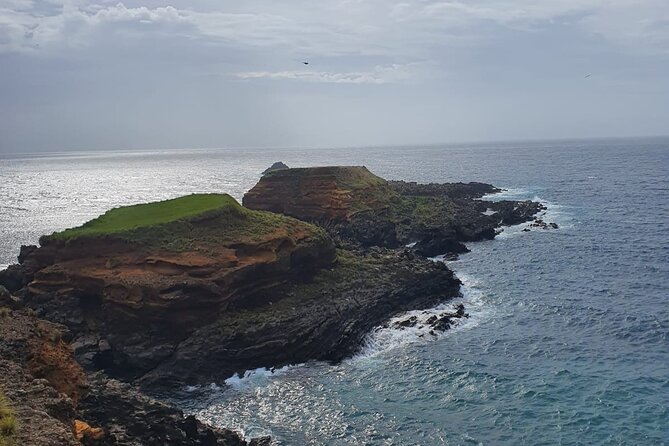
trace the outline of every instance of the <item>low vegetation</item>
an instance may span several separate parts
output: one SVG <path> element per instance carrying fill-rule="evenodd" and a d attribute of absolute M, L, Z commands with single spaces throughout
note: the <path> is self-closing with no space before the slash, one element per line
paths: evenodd
<path fill-rule="evenodd" d="M 316 236 L 325 236 L 321 229 L 285 216 L 268 212 L 250 210 L 243 207 L 228 194 L 195 194 L 164 201 L 115 208 L 79 227 L 69 229 L 40 238 L 41 245 L 60 242 L 70 242 L 79 238 L 90 238 L 109 237 L 149 246 L 155 246 L 178 251 L 193 249 L 204 249 L 207 245 L 217 246 L 228 243 L 256 242 L 276 231 L 285 231 L 287 236 L 298 231 Z"/>
<path fill-rule="evenodd" d="M 209 212 L 222 209 L 231 210 L 242 207 L 232 197 L 226 194 L 195 194 L 163 201 L 115 208 L 79 227 L 68 229 L 61 232 L 57 232 L 46 238 L 52 240 L 68 240 L 83 236 L 94 236 L 123 233 L 140 228 L 151 227 L 189 218 Z"/>
<path fill-rule="evenodd" d="M 400 226 L 409 222 L 411 226 L 427 228 L 436 227 L 442 227 L 451 223 L 456 211 L 454 203 L 449 199 L 442 197 L 425 197 L 418 196 L 414 197 L 403 197 L 392 207 L 391 212 L 392 219 Z"/>
<path fill-rule="evenodd" d="M 386 180 L 373 174 L 365 166 L 327 166 L 323 167 L 295 168 L 272 171 L 267 173 L 266 177 L 302 177 L 307 175 L 322 176 L 329 176 L 334 177 L 339 188 L 354 189 L 359 189 L 371 186 L 386 185 Z"/>
<path fill-rule="evenodd" d="M 14 438 L 18 429 L 18 423 L 15 414 L 2 393 L 0 393 L 0 446 L 15 446 Z"/>

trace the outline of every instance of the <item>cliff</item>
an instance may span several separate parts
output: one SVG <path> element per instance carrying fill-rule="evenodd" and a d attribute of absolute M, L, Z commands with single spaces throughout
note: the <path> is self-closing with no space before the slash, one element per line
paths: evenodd
<path fill-rule="evenodd" d="M 65 327 L 37 318 L 28 310 L 13 310 L 1 305 L 17 303 L 4 294 L 0 298 L 0 380 L 2 411 L 11 414 L 16 421 L 11 432 L 6 432 L 3 425 L 0 441 L 2 445 L 59 446 L 165 445 L 190 446 L 218 445 L 223 446 L 243 446 L 248 444 L 234 432 L 208 427 L 191 417 L 185 417 L 181 411 L 147 397 L 129 385 L 98 375 L 87 375 L 74 358 L 68 341 L 70 334 Z"/>
<path fill-rule="evenodd" d="M 193 195 L 168 201 L 115 209 L 85 225 L 41 238 L 42 247 L 27 254 L 23 263 L 34 269 L 22 296 L 39 313 L 67 326 L 77 334 L 73 342 L 77 358 L 89 369 L 103 368 L 116 375 L 128 378 L 140 376 L 174 353 L 176 347 L 197 329 L 216 320 L 220 313 L 255 305 L 287 283 L 307 280 L 322 268 L 332 266 L 336 257 L 334 247 L 323 231 L 316 227 L 288 217 L 245 209 L 227 195 Z"/>
<path fill-rule="evenodd" d="M 351 242 L 361 247 L 378 246 L 397 248 L 411 243 L 419 255 L 455 254 L 468 251 L 463 242 L 494 238 L 497 228 L 502 225 L 515 224 L 530 220 L 542 208 L 538 202 L 484 202 L 477 199 L 484 195 L 497 192 L 498 188 L 482 183 L 422 184 L 399 181 L 387 181 L 373 174 L 366 167 L 350 166 L 300 168 L 286 169 L 268 173 L 244 196 L 243 203 L 248 208 L 281 213 L 322 225 L 341 246 L 351 247 Z"/>
<path fill-rule="evenodd" d="M 388 206 L 390 200 L 396 197 L 386 181 L 374 175 L 363 166 L 352 166 L 348 167 L 335 166 L 331 167 L 297 168 L 270 171 L 243 197 L 243 206 L 253 209 L 270 211 L 292 216 L 306 221 L 346 221 L 358 212 L 382 209 Z"/>

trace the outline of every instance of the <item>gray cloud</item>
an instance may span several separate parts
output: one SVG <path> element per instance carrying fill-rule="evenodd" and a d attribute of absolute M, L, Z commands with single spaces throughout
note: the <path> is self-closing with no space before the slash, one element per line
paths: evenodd
<path fill-rule="evenodd" d="M 3 0 L 0 7 L 0 150 L 67 148 L 248 145 L 370 144 L 476 139 L 666 133 L 669 59 L 669 2 L 662 0 L 497 0 L 446 1 L 430 0 L 312 0 L 223 2 L 219 0 L 163 1 Z"/>
<path fill-rule="evenodd" d="M 402 65 L 394 64 L 387 66 L 376 66 L 373 71 L 363 72 L 328 72 L 308 70 L 299 70 L 268 72 L 257 71 L 236 73 L 236 77 L 243 79 L 265 79 L 280 80 L 285 79 L 315 82 L 331 83 L 352 84 L 383 84 L 397 82 L 405 80 L 411 77 L 411 65 Z"/>
<path fill-rule="evenodd" d="M 484 34 L 477 26 L 486 23 L 516 29 L 529 30 L 557 22 L 573 23 L 585 32 L 602 36 L 616 43 L 665 51 L 669 32 L 669 3 L 662 0 L 616 0 L 605 2 L 598 0 L 561 0 L 557 1 L 513 0 L 444 1 L 324 0 L 315 8 L 312 3 L 300 1 L 278 7 L 269 2 L 250 1 L 245 12 L 201 11 L 168 5 L 155 7 L 97 4 L 66 2 L 60 4 L 36 2 L 13 0 L 0 9 L 0 26 L 6 37 L 1 49 L 5 51 L 28 50 L 52 45 L 84 46 L 91 34 L 108 25 L 143 24 L 148 32 L 152 26 L 161 26 L 176 32 L 184 38 L 199 38 L 221 44 L 231 43 L 259 47 L 282 46 L 305 52 L 339 54 L 349 53 L 410 55 L 428 43 L 437 46 L 469 38 L 468 43 Z"/>

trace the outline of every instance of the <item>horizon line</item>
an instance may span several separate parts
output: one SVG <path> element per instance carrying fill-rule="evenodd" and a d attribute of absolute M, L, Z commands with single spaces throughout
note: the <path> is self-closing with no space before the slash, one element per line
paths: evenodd
<path fill-rule="evenodd" d="M 337 145 L 303 145 L 291 146 L 287 145 L 271 146 L 222 146 L 200 147 L 152 147 L 118 148 L 65 149 L 48 149 L 24 152 L 8 152 L 0 151 L 0 157 L 16 155 L 51 155 L 85 153 L 99 153 L 138 152 L 176 151 L 237 150 L 314 150 L 359 149 L 396 148 L 410 146 L 417 147 L 432 147 L 442 145 L 448 147 L 466 144 L 477 145 L 497 144 L 557 142 L 576 141 L 594 141 L 617 140 L 646 139 L 662 139 L 669 138 L 669 134 L 663 135 L 604 136 L 578 137 L 539 138 L 486 140 L 466 140 L 446 142 L 426 142 L 383 144 Z"/>

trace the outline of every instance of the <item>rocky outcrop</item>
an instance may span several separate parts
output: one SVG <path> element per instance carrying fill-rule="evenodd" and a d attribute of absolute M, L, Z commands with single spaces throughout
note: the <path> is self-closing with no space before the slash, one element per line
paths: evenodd
<path fill-rule="evenodd" d="M 473 199 L 480 198 L 485 195 L 500 192 L 502 190 L 489 184 L 477 182 L 461 183 L 423 183 L 399 181 L 388 181 L 389 185 L 398 193 L 405 196 L 439 197 L 453 199 Z"/>
<path fill-rule="evenodd" d="M 274 171 L 287 169 L 290 167 L 288 166 L 282 162 L 275 162 L 268 168 L 264 171 L 263 170 L 262 175 L 265 175 L 269 173 Z"/>
<path fill-rule="evenodd" d="M 82 237 L 60 242 L 55 236 L 25 257 L 23 265 L 31 265 L 29 283 L 20 293 L 27 304 L 45 318 L 66 325 L 74 334 L 73 345 L 77 359 L 88 369 L 103 369 L 115 376 L 131 379 L 140 376 L 174 354 L 177 347 L 198 329 L 216 321 L 220 315 L 242 308 L 252 307 L 263 301 L 287 284 L 308 280 L 318 271 L 335 263 L 335 250 L 327 236 L 318 228 L 293 219 L 239 209 L 234 214 L 213 212 L 171 224 L 146 229 L 130 234 Z"/>
<path fill-rule="evenodd" d="M 14 311 L 4 307 L 0 309 L 0 387 L 14 411 L 19 422 L 19 428 L 15 439 L 17 444 L 41 446 L 67 446 L 79 444 L 74 437 L 72 429 L 76 405 L 81 395 L 87 389 L 87 381 L 81 368 L 74 359 L 68 346 L 62 338 L 62 327 L 36 318 L 28 311 Z"/>
<path fill-rule="evenodd" d="M 186 419 L 181 411 L 148 398 L 131 387 L 97 375 L 88 378 L 75 360 L 68 342 L 69 334 L 66 328 L 37 318 L 28 310 L 11 310 L 3 306 L 0 310 L 0 389 L 18 420 L 18 427 L 14 440 L 16 445 L 47 446 L 71 446 L 82 445 L 101 446 L 122 445 L 127 446 L 172 445 L 193 446 L 218 445 L 241 446 L 247 444 L 235 432 L 209 428 L 191 417 Z"/>
<path fill-rule="evenodd" d="M 363 167 L 339 167 L 287 169 L 265 175 L 244 197 L 244 205 L 252 209 L 270 210 L 322 225 L 343 248 L 379 246 L 395 248 L 410 244 L 419 255 L 431 257 L 441 254 L 456 254 L 468 251 L 463 242 L 495 238 L 497 227 L 528 221 L 541 209 L 541 204 L 533 202 L 485 202 L 477 199 L 484 195 L 501 191 L 492 185 L 481 183 L 418 184 L 414 182 L 388 181 L 376 176 Z"/>
<path fill-rule="evenodd" d="M 444 264 L 416 258 L 409 252 L 381 249 L 373 249 L 366 253 L 340 252 L 336 267 L 319 272 L 310 283 L 293 284 L 268 302 L 251 309 L 225 312 L 213 323 L 203 327 L 181 344 L 175 354 L 143 378 L 146 382 L 209 382 L 217 377 L 229 375 L 260 367 L 274 367 L 316 360 L 338 361 L 353 354 L 359 347 L 364 336 L 393 315 L 412 309 L 430 307 L 458 295 L 460 282 Z"/>
<path fill-rule="evenodd" d="M 100 445 L 109 446 L 141 446 L 156 445 L 194 446 L 196 445 L 245 446 L 249 444 L 235 432 L 223 429 L 217 429 L 204 425 L 192 416 L 187 417 L 179 410 L 169 405 L 148 397 L 130 385 L 108 378 L 100 373 L 90 377 L 91 389 L 82 400 L 77 412 L 78 416 L 95 426 L 101 426 L 102 435 L 96 433 L 94 427 L 81 434 L 84 444 L 94 446 Z"/>
<path fill-rule="evenodd" d="M 454 326 L 458 324 L 460 320 L 470 317 L 465 311 L 464 305 L 460 303 L 454 306 L 454 311 L 441 310 L 435 314 L 431 314 L 426 311 L 419 315 L 413 315 L 399 319 L 391 325 L 393 328 L 401 330 L 414 327 L 420 330 L 427 331 L 430 335 L 434 336 L 439 332 L 443 332 L 450 329 Z M 389 324 L 385 324 L 384 327 L 388 328 Z M 423 332 L 418 336 L 424 336 Z"/>
<path fill-rule="evenodd" d="M 374 175 L 365 166 L 353 166 L 347 167 L 334 166 L 322 167 L 284 169 L 267 173 L 243 198 L 243 205 L 251 209 L 271 211 L 295 217 L 305 221 L 332 222 L 346 221 L 359 212 L 371 209 L 377 210 L 388 207 L 388 200 L 394 196 L 386 181 Z"/>

